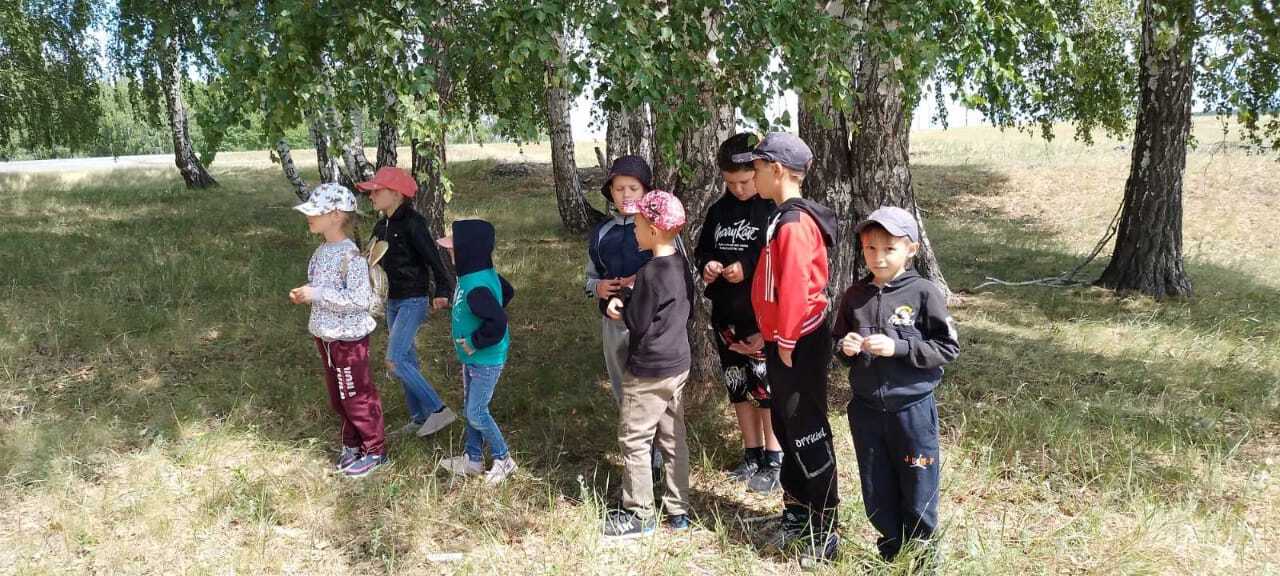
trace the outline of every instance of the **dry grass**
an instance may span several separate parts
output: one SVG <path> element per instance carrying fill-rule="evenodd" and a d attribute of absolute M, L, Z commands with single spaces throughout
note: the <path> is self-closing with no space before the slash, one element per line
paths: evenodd
<path fill-rule="evenodd" d="M 699 390 L 690 412 L 696 530 L 627 544 L 602 543 L 597 533 L 600 510 L 616 498 L 619 465 L 592 308 L 579 295 L 582 243 L 559 233 L 546 171 L 520 181 L 490 178 L 492 161 L 516 153 L 510 146 L 451 148 L 457 197 L 450 216 L 486 216 L 498 224 L 498 265 L 520 290 L 512 309 L 515 345 L 493 408 L 524 470 L 497 490 L 435 474 L 435 461 L 460 449 L 457 428 L 437 440 L 392 440 L 393 468 L 356 484 L 325 474 L 334 435 L 305 332 L 305 312 L 287 305 L 282 294 L 299 281 L 313 243 L 291 210 L 289 189 L 264 154 L 222 154 L 213 171 L 225 185 L 210 193 L 188 193 L 168 169 L 0 176 L 0 354 L 0 574 L 338 573 L 790 574 L 795 561 L 759 547 L 759 517 L 776 512 L 777 499 L 751 496 L 720 476 L 738 450 L 720 391 Z M 956 307 L 965 351 L 940 390 L 945 452 L 942 548 L 946 574 L 1280 574 L 1280 428 L 1280 246 L 1267 226 L 1280 216 L 1280 181 L 1273 161 L 1214 143 L 1214 125 L 1204 123 L 1187 172 L 1185 239 L 1197 300 L 1159 303 L 1094 289 L 1000 288 L 964 291 Z M 1061 273 L 1091 248 L 1116 209 L 1129 156 L 1112 141 L 1087 148 L 1064 137 L 1051 144 L 984 128 L 918 133 L 913 142 L 916 183 L 949 281 L 962 291 L 991 276 L 1014 280 Z M 828 573 L 906 573 L 875 561 L 861 507 L 843 402 L 848 390 L 837 385 L 832 404 L 840 457 L 846 542 L 842 562 Z M 454 406 L 462 395 L 439 317 L 420 336 L 428 376 Z M 377 374 L 391 428 L 406 417 L 399 386 Z M 528 147 L 528 161 L 546 162 L 546 147 Z"/>

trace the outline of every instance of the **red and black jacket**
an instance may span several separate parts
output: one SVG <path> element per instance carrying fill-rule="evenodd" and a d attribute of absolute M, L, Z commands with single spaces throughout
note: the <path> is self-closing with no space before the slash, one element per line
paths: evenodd
<path fill-rule="evenodd" d="M 781 349 L 793 349 L 800 338 L 814 331 L 824 322 L 829 305 L 826 290 L 828 279 L 828 248 L 835 243 L 835 218 L 831 209 L 801 197 L 783 202 L 770 221 L 766 234 L 766 245 L 760 256 L 752 283 L 752 303 L 761 333 L 767 342 L 774 342 Z"/>

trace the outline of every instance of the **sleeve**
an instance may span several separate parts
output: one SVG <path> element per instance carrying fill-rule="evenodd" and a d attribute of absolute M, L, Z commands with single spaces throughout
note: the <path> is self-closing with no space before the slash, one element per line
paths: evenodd
<path fill-rule="evenodd" d="M 344 257 L 347 263 L 343 288 L 321 287 L 316 290 L 313 300 L 313 306 L 324 308 L 336 312 L 350 312 L 367 311 L 374 298 L 372 287 L 370 283 L 368 267 L 364 258 L 357 252 L 353 252 Z"/>
<path fill-rule="evenodd" d="M 775 237 L 776 249 L 774 253 L 781 256 L 777 265 L 777 345 L 783 349 L 794 349 L 802 333 L 808 307 L 807 302 L 811 271 L 809 266 L 810 256 L 816 251 L 821 240 L 816 231 L 816 225 L 805 225 L 803 220 L 779 226 Z"/>
<path fill-rule="evenodd" d="M 629 338 L 633 341 L 642 340 L 651 326 L 658 303 L 658 299 L 651 282 L 637 280 L 636 287 L 630 294 L 623 309 L 623 319 L 629 330 Z"/>
<path fill-rule="evenodd" d="M 452 295 L 453 289 L 452 280 L 444 265 L 434 240 L 426 226 L 424 220 L 414 219 L 409 226 L 411 246 L 419 257 L 422 265 L 430 271 L 433 277 L 435 289 L 434 298 L 448 298 Z"/>
<path fill-rule="evenodd" d="M 513 286 L 509 283 L 505 277 L 499 276 L 499 280 L 501 285 L 501 288 L 503 295 L 502 305 L 504 309 L 508 306 L 515 296 L 515 291 Z"/>
<path fill-rule="evenodd" d="M 911 366 L 921 369 L 931 369 L 938 368 L 956 359 L 959 354 L 958 334 L 955 328 L 954 321 L 947 308 L 944 295 L 931 282 L 922 300 L 922 308 L 917 324 L 921 333 L 921 337 L 895 341 L 895 356 L 905 359 Z"/>
<path fill-rule="evenodd" d="M 834 356 L 847 366 L 851 366 L 857 354 L 852 357 L 845 355 L 841 350 L 839 343 L 847 334 L 856 329 L 851 314 L 847 311 L 846 306 L 850 298 L 850 291 L 846 291 L 840 298 L 837 313 L 836 319 L 833 325 L 832 333 L 832 351 Z"/>
<path fill-rule="evenodd" d="M 588 246 L 588 252 L 585 270 L 586 281 L 584 287 L 585 293 L 588 298 L 597 298 L 596 287 L 602 279 L 602 273 L 598 269 L 593 259 L 590 254 L 590 247 L 594 236 L 599 234 L 598 227 L 593 227 L 587 238 Z"/>
<path fill-rule="evenodd" d="M 467 337 L 472 348 L 478 350 L 490 347 L 500 342 L 506 334 L 508 323 L 508 319 L 504 308 L 497 300 L 492 291 L 487 288 L 481 287 L 469 291 L 466 297 L 467 303 L 473 314 L 481 320 L 480 326 Z"/>

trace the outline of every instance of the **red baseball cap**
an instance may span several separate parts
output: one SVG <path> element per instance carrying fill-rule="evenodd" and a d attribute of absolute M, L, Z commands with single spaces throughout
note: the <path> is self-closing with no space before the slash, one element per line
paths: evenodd
<path fill-rule="evenodd" d="M 390 189 L 407 198 L 412 198 L 416 195 L 418 187 L 413 177 L 406 171 L 396 167 L 387 166 L 377 170 L 373 178 L 367 181 L 355 184 L 357 189 L 365 193 L 380 189 Z"/>

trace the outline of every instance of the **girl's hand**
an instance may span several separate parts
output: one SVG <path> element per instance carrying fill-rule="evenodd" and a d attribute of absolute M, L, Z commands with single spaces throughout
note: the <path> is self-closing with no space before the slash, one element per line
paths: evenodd
<path fill-rule="evenodd" d="M 463 350 L 466 355 L 470 356 L 474 354 L 474 349 L 472 349 L 466 338 L 460 338 L 455 340 L 455 341 Z"/>
<path fill-rule="evenodd" d="M 437 297 L 432 300 L 431 308 L 435 310 L 441 310 L 445 309 L 449 307 L 449 298 L 443 297 Z"/>
<path fill-rule="evenodd" d="M 861 352 L 863 346 L 864 340 L 862 336 L 855 332 L 850 332 L 840 340 L 840 349 L 843 354 L 850 357 L 854 356 Z"/>
<path fill-rule="evenodd" d="M 724 268 L 723 264 L 717 261 L 709 261 L 704 267 L 702 274 L 702 279 L 705 284 L 711 284 L 720 276 Z"/>
<path fill-rule="evenodd" d="M 608 299 L 615 295 L 621 286 L 621 279 L 606 279 L 600 281 L 596 284 L 595 291 L 598 298 L 603 299 Z"/>
<path fill-rule="evenodd" d="M 621 320 L 622 316 L 621 312 L 624 307 L 624 304 L 622 300 L 618 298 L 612 298 L 609 302 L 606 311 L 608 317 L 614 320 Z"/>
<path fill-rule="evenodd" d="M 888 357 L 893 356 L 895 348 L 894 340 L 883 334 L 874 334 L 863 339 L 861 348 L 866 352 L 875 356 Z"/>
<path fill-rule="evenodd" d="M 723 268 L 722 275 L 727 281 L 733 284 L 741 283 L 744 279 L 744 271 L 741 263 L 734 263 Z"/>
<path fill-rule="evenodd" d="M 290 291 L 289 295 L 290 301 L 294 304 L 308 304 L 312 302 L 314 298 L 314 289 L 309 286 L 303 285 Z"/>

